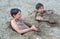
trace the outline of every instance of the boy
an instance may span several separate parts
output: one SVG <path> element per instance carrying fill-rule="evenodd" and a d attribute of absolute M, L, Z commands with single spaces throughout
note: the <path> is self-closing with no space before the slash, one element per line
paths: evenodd
<path fill-rule="evenodd" d="M 55 23 L 55 20 L 46 18 L 47 16 L 48 18 L 48 15 L 53 14 L 53 11 L 51 10 L 44 10 L 44 5 L 40 3 L 37 3 L 36 6 L 36 10 L 37 12 L 35 16 L 35 19 L 38 21 L 46 22 L 51 23 Z M 47 15 L 46 17 L 43 16 Z"/>
<path fill-rule="evenodd" d="M 36 32 L 37 28 L 36 29 L 35 25 L 30 25 L 30 24 L 26 22 L 22 19 L 21 10 L 17 8 L 12 8 L 14 9 L 11 9 L 10 13 L 13 18 L 11 21 L 11 26 L 17 33 L 22 34 L 26 33 L 30 31 L 35 30 Z M 31 27 L 28 27 L 29 26 Z"/>

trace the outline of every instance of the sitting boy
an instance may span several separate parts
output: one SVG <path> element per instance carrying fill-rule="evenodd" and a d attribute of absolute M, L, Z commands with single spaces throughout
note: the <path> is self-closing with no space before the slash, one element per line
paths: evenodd
<path fill-rule="evenodd" d="M 28 23 L 23 20 L 25 19 L 22 19 L 21 10 L 17 8 L 12 8 L 14 9 L 11 9 L 10 13 L 12 17 L 11 24 L 11 26 L 17 33 L 22 34 L 26 33 L 30 31 L 35 30 L 36 32 L 37 28 L 34 26 L 36 25 L 31 25 Z"/>
<path fill-rule="evenodd" d="M 55 23 L 55 20 L 54 19 L 48 19 L 47 17 L 51 14 L 53 14 L 53 10 L 44 10 L 44 5 L 40 3 L 36 4 L 36 10 L 37 12 L 36 11 L 35 20 L 37 20 L 37 21 L 48 22 L 48 23 Z M 45 15 L 46 15 L 46 16 Z M 44 17 L 45 16 L 45 17 Z"/>

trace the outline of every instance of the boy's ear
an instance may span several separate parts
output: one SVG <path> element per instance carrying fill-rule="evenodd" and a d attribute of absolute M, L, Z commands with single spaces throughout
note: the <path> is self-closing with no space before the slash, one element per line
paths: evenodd
<path fill-rule="evenodd" d="M 15 17 L 15 15 L 12 16 Z"/>

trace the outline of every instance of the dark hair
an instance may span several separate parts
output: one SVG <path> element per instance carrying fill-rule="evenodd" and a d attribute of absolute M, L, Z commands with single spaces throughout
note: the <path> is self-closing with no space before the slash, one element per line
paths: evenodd
<path fill-rule="evenodd" d="M 36 5 L 36 9 L 38 9 L 42 6 L 44 5 L 40 3 L 37 3 Z"/>
<path fill-rule="evenodd" d="M 12 8 L 10 12 L 10 13 L 13 18 L 13 15 L 15 15 L 20 11 L 21 13 L 21 10 L 17 8 Z"/>

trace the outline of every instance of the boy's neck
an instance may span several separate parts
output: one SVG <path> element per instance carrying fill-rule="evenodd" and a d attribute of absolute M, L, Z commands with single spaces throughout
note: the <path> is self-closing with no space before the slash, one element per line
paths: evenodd
<path fill-rule="evenodd" d="M 44 12 L 43 12 L 39 12 L 37 13 L 44 14 Z"/>
<path fill-rule="evenodd" d="M 43 12 L 39 12 L 37 13 L 44 14 L 45 13 L 45 9 Z"/>
<path fill-rule="evenodd" d="M 18 19 L 14 18 L 13 18 L 17 23 Z"/>

